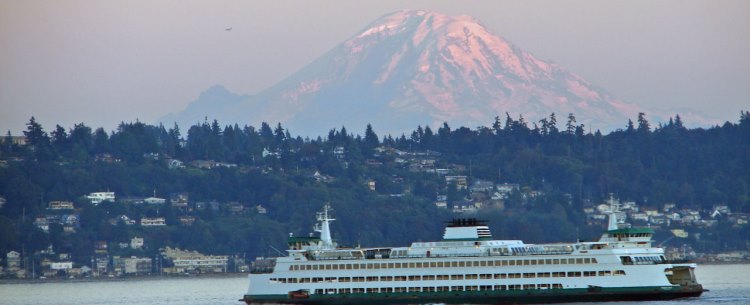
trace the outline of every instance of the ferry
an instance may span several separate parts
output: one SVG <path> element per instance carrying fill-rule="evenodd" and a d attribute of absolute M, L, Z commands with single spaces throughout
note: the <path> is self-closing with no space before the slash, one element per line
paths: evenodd
<path fill-rule="evenodd" d="M 454 219 L 447 224 L 441 241 L 412 243 L 409 247 L 341 248 L 332 240 L 330 231 L 331 217 L 329 204 L 319 212 L 314 230 L 320 233 L 317 237 L 289 236 L 287 256 L 255 259 L 249 277 L 249 288 L 241 301 L 250 304 L 427 304 L 435 303 L 458 304 L 502 304 L 604 301 L 664 300 L 699 296 L 705 291 L 695 278 L 696 264 L 674 264 L 665 259 L 663 249 L 652 245 L 653 230 L 649 228 L 633 228 L 617 222 L 617 203 L 610 199 L 611 210 L 607 229 L 598 241 L 569 243 L 527 244 L 519 240 L 494 240 L 485 221 L 474 219 Z"/>

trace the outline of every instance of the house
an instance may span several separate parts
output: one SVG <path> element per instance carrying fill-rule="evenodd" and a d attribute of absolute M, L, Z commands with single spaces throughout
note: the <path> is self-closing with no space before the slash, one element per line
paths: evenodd
<path fill-rule="evenodd" d="M 166 162 L 168 169 L 173 170 L 178 169 L 185 168 L 184 162 L 181 161 L 177 159 L 166 159 L 165 163 Z"/>
<path fill-rule="evenodd" d="M 37 216 L 34 221 L 34 225 L 38 228 L 47 233 L 49 233 L 49 222 L 46 216 Z"/>
<path fill-rule="evenodd" d="M 311 177 L 317 182 L 328 183 L 332 181 L 333 179 L 333 177 L 326 175 L 321 174 L 319 171 L 315 171 L 315 172 Z"/>
<path fill-rule="evenodd" d="M 121 162 L 121 159 L 114 157 L 112 154 L 106 153 L 95 154 L 95 162 L 112 163 L 116 163 Z"/>
<path fill-rule="evenodd" d="M 189 194 L 186 192 L 177 192 L 179 193 L 174 193 L 170 194 L 170 202 L 172 207 L 182 208 L 186 208 L 188 206 Z"/>
<path fill-rule="evenodd" d="M 345 148 L 342 146 L 338 146 L 334 148 L 332 154 L 333 152 L 334 157 L 338 159 L 342 159 L 345 158 Z"/>
<path fill-rule="evenodd" d="M 133 237 L 130 241 L 130 248 L 135 249 L 142 249 L 144 245 L 144 238 L 139 237 L 135 236 L 137 237 Z"/>
<path fill-rule="evenodd" d="M 181 226 L 192 226 L 196 219 L 192 216 L 183 215 L 178 217 L 178 221 L 179 221 Z"/>
<path fill-rule="evenodd" d="M 471 193 L 472 192 L 488 192 L 494 189 L 495 187 L 493 182 L 484 180 L 477 179 L 472 185 L 470 188 Z"/>
<path fill-rule="evenodd" d="M 191 165 L 196 168 L 207 169 L 211 169 L 215 167 L 216 164 L 217 163 L 212 160 L 195 160 L 191 162 Z"/>
<path fill-rule="evenodd" d="M 122 257 L 114 256 L 113 259 L 113 267 L 117 273 L 128 274 L 147 274 L 151 273 L 152 269 L 152 258 L 141 258 L 133 256 L 129 257 Z"/>
<path fill-rule="evenodd" d="M 74 209 L 74 206 L 72 202 L 68 201 L 50 201 L 49 204 L 49 209 L 54 210 L 59 210 L 70 209 L 70 210 Z"/>
<path fill-rule="evenodd" d="M 142 217 L 140 221 L 141 226 L 147 227 L 156 226 L 166 226 L 166 222 L 164 217 Z"/>
<path fill-rule="evenodd" d="M 1 196 L 0 197 L 0 209 L 3 208 L 3 207 L 7 202 L 6 198 L 5 198 Z"/>
<path fill-rule="evenodd" d="M 239 202 L 234 201 L 232 202 L 227 203 L 227 210 L 231 212 L 233 214 L 238 214 L 243 212 L 245 207 L 244 206 L 243 204 Z"/>
<path fill-rule="evenodd" d="M 372 191 L 376 191 L 376 181 L 372 180 L 368 180 L 366 183 L 369 190 Z"/>
<path fill-rule="evenodd" d="M 496 190 L 502 194 L 508 194 L 514 191 L 518 191 L 520 190 L 520 186 L 519 184 L 515 184 L 503 183 L 504 184 L 499 184 L 496 186 Z"/>
<path fill-rule="evenodd" d="M 260 204 L 256 206 L 256 210 L 258 214 L 267 214 L 267 209 L 261 205 Z"/>
<path fill-rule="evenodd" d="M 15 251 L 11 251 L 6 254 L 6 265 L 9 270 L 15 269 L 19 269 L 21 266 L 21 262 L 20 253 Z"/>
<path fill-rule="evenodd" d="M 162 255 L 166 260 L 170 261 L 174 267 L 163 268 L 166 273 L 178 273 L 195 272 L 199 273 L 212 272 L 226 272 L 226 269 L 228 261 L 228 256 L 205 255 L 196 251 L 188 251 L 167 247 L 162 250 Z"/>
<path fill-rule="evenodd" d="M 102 202 L 105 201 L 115 202 L 115 193 L 113 192 L 93 192 L 86 196 L 86 197 L 92 204 L 97 205 Z"/>
<path fill-rule="evenodd" d="M 143 197 L 131 196 L 126 196 L 128 197 L 121 198 L 117 201 L 123 204 L 139 205 L 144 203 L 144 199 Z"/>
<path fill-rule="evenodd" d="M 456 184 L 455 185 L 458 190 L 464 189 L 467 189 L 467 176 L 445 176 L 446 185 Z"/>
<path fill-rule="evenodd" d="M 147 204 L 154 205 L 162 205 L 166 203 L 166 199 L 162 198 L 154 197 L 150 197 L 143 199 L 143 202 Z"/>

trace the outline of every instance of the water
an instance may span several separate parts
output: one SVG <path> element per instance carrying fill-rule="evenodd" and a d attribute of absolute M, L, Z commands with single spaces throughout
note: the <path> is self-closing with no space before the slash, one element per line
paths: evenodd
<path fill-rule="evenodd" d="M 159 304 L 169 305 L 184 304 L 224 304 L 241 305 L 239 301 L 246 289 L 246 277 L 239 275 L 235 277 L 217 278 L 204 277 L 184 278 L 156 278 L 120 281 L 74 282 L 64 282 L 5 284 L 0 285 L 0 304 L 7 305 L 30 304 L 79 304 L 83 305 L 114 304 L 144 305 Z M 627 305 L 663 305 L 668 304 L 691 305 L 706 304 L 729 305 L 750 304 L 750 264 L 744 265 L 701 265 L 697 270 L 697 278 L 709 291 L 699 298 L 690 298 L 673 301 L 655 302 L 619 302 L 606 304 Z M 590 305 L 596 303 L 581 303 Z"/>

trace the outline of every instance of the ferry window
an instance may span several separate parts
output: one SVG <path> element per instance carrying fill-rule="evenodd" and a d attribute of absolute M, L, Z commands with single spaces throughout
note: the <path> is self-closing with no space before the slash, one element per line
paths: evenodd
<path fill-rule="evenodd" d="M 464 278 L 464 276 L 462 275 L 451 275 L 451 280 L 463 280 Z"/>
<path fill-rule="evenodd" d="M 523 273 L 523 278 L 535 278 L 536 276 L 536 274 L 534 273 Z"/>
<path fill-rule="evenodd" d="M 607 270 L 603 271 L 599 271 L 598 274 L 600 276 L 609 276 L 611 275 L 611 271 Z"/>
<path fill-rule="evenodd" d="M 552 272 L 552 277 L 565 277 L 566 273 L 564 272 Z"/>
<path fill-rule="evenodd" d="M 421 280 L 421 276 L 415 275 L 410 275 L 409 277 L 408 275 L 408 280 L 411 281 L 419 281 Z"/>
<path fill-rule="evenodd" d="M 541 273 L 537 273 L 537 277 L 543 277 L 547 278 L 550 277 L 550 273 L 548 272 L 539 272 Z"/>
<path fill-rule="evenodd" d="M 590 264 L 591 262 L 591 258 L 584 258 L 584 264 Z"/>
<path fill-rule="evenodd" d="M 530 261 L 531 265 L 536 265 L 537 264 L 537 260 L 532 260 Z"/>
<path fill-rule="evenodd" d="M 538 289 L 549 289 L 550 285 L 548 284 L 539 284 L 538 287 Z"/>
<path fill-rule="evenodd" d="M 404 287 L 396 287 L 395 289 L 394 287 L 394 292 L 406 292 L 406 288 Z"/>
<path fill-rule="evenodd" d="M 323 294 L 323 289 L 316 289 L 315 292 L 315 294 Z"/>
<path fill-rule="evenodd" d="M 502 262 L 502 266 L 507 266 L 509 264 L 507 260 L 503 260 Z"/>
<path fill-rule="evenodd" d="M 415 268 L 416 264 L 414 262 L 410 262 L 409 264 L 408 262 L 408 268 Z"/>
<path fill-rule="evenodd" d="M 366 288 L 366 292 L 369 293 L 376 293 L 378 292 L 378 288 Z"/>
<path fill-rule="evenodd" d="M 318 265 L 313 265 L 312 268 L 314 270 L 318 270 Z"/>
<path fill-rule="evenodd" d="M 494 288 L 494 290 L 507 290 L 507 286 L 505 285 L 495 285 Z"/>
<path fill-rule="evenodd" d="M 480 279 L 492 279 L 492 274 L 480 274 Z"/>
<path fill-rule="evenodd" d="M 476 291 L 478 290 L 478 286 L 466 286 L 466 291 Z"/>
<path fill-rule="evenodd" d="M 458 266 L 461 267 L 466 267 L 466 262 L 464 261 L 460 261 L 459 263 L 458 261 Z"/>
<path fill-rule="evenodd" d="M 494 274 L 494 279 L 503 279 L 507 278 L 507 274 Z"/>
<path fill-rule="evenodd" d="M 328 264 L 330 265 L 325 265 L 325 269 L 327 270 L 331 270 L 332 269 L 332 265 Z"/>
<path fill-rule="evenodd" d="M 451 286 L 451 291 L 463 291 L 463 286 Z"/>
<path fill-rule="evenodd" d="M 352 277 L 352 281 L 355 282 L 364 282 L 364 279 L 366 278 L 362 277 Z"/>
<path fill-rule="evenodd" d="M 345 267 L 347 270 L 351 270 L 352 269 L 352 265 L 350 264 L 346 264 Z"/>
<path fill-rule="evenodd" d="M 581 277 L 581 272 L 568 272 L 567 275 L 569 277 Z"/>
<path fill-rule="evenodd" d="M 475 261 L 473 263 L 472 261 L 472 265 L 475 267 L 479 267 L 480 266 L 479 261 Z"/>
<path fill-rule="evenodd" d="M 417 262 L 417 264 L 416 262 L 417 268 L 421 268 L 425 267 L 424 268 L 428 267 L 428 263 L 424 262 L 426 263 Z"/>
<path fill-rule="evenodd" d="M 388 268 L 392 268 L 390 269 L 394 268 L 394 263 L 388 263 Z"/>
<path fill-rule="evenodd" d="M 436 286 L 436 291 L 440 292 L 449 291 L 449 287 L 447 286 L 438 286 L 437 288 Z"/>
<path fill-rule="evenodd" d="M 535 284 L 524 284 L 523 286 L 523 290 L 529 290 L 537 288 Z"/>
<path fill-rule="evenodd" d="M 433 268 L 437 267 L 437 263 L 435 262 L 430 262 L 430 267 Z"/>
<path fill-rule="evenodd" d="M 384 287 L 386 288 L 382 288 L 381 287 L 380 292 L 387 293 L 393 292 L 393 288 L 389 287 Z"/>
<path fill-rule="evenodd" d="M 479 277 L 475 274 L 467 274 L 466 276 L 465 274 L 465 279 L 476 279 Z"/>
<path fill-rule="evenodd" d="M 521 274 L 519 273 L 509 273 L 508 276 L 508 278 L 521 278 Z"/>
<path fill-rule="evenodd" d="M 508 290 L 521 290 L 521 285 L 508 285 Z"/>
<path fill-rule="evenodd" d="M 516 261 L 514 260 L 510 260 L 509 263 L 510 266 L 515 266 Z"/>
<path fill-rule="evenodd" d="M 591 261 L 592 259 L 592 263 L 597 264 L 598 262 L 596 258 L 592 258 Z"/>
<path fill-rule="evenodd" d="M 437 280 L 449 280 L 449 276 L 447 275 L 437 275 Z"/>
<path fill-rule="evenodd" d="M 562 284 L 556 283 L 554 284 L 552 284 L 552 288 L 555 289 L 560 289 L 564 288 L 562 286 Z"/>
<path fill-rule="evenodd" d="M 553 264 L 560 264 L 560 260 L 558 259 L 553 259 Z"/>
<path fill-rule="evenodd" d="M 490 285 L 481 285 L 480 287 L 479 285 L 479 290 L 482 291 L 490 291 L 492 290 L 492 286 Z"/>
<path fill-rule="evenodd" d="M 353 288 L 352 291 L 354 293 L 364 293 L 365 291 L 365 289 L 363 288 Z"/>
<path fill-rule="evenodd" d="M 368 276 L 367 278 L 366 276 L 366 281 L 371 282 L 378 281 L 378 277 L 376 276 Z"/>
<path fill-rule="evenodd" d="M 408 290 L 408 292 L 420 292 L 420 288 L 418 287 L 409 287 Z"/>
<path fill-rule="evenodd" d="M 406 281 L 406 276 L 394 276 L 394 280 L 397 281 Z"/>
<path fill-rule="evenodd" d="M 342 294 L 347 294 L 351 293 L 351 289 L 349 288 L 341 288 L 343 289 L 339 289 L 339 293 Z"/>
<path fill-rule="evenodd" d="M 350 282 L 350 278 L 348 277 L 339 277 L 338 280 L 340 282 Z"/>
<path fill-rule="evenodd" d="M 336 278 L 334 277 L 326 277 L 325 280 L 327 282 L 332 282 L 336 281 Z"/>
<path fill-rule="evenodd" d="M 421 277 L 423 278 L 422 279 L 426 281 L 429 280 L 435 280 L 435 276 L 433 275 L 425 275 Z"/>
<path fill-rule="evenodd" d="M 442 262 L 437 262 L 437 267 L 444 267 L 444 263 Z"/>
<path fill-rule="evenodd" d="M 311 282 L 310 278 L 300 278 L 299 284 L 300 283 L 309 283 Z"/>
<path fill-rule="evenodd" d="M 391 276 L 381 276 L 380 279 L 380 281 L 392 281 L 393 279 L 393 277 Z"/>
<path fill-rule="evenodd" d="M 625 271 L 623 270 L 616 270 L 614 273 L 614 275 L 618 276 L 619 275 L 626 275 Z"/>
<path fill-rule="evenodd" d="M 368 263 L 366 266 L 366 269 L 373 269 L 373 265 L 372 263 Z"/>
<path fill-rule="evenodd" d="M 322 282 L 323 278 L 319 277 L 314 277 L 313 279 L 312 277 L 312 282 L 315 283 Z"/>
<path fill-rule="evenodd" d="M 435 290 L 435 288 L 433 287 L 422 287 L 422 291 L 425 292 L 434 292 Z"/>
<path fill-rule="evenodd" d="M 596 276 L 596 272 L 594 271 L 584 271 L 583 274 L 584 277 L 587 277 Z"/>
<path fill-rule="evenodd" d="M 552 259 L 546 259 L 545 262 L 545 264 L 552 264 Z"/>
<path fill-rule="evenodd" d="M 576 264 L 583 264 L 583 259 L 581 258 L 577 258 L 576 260 Z"/>
<path fill-rule="evenodd" d="M 297 283 L 298 281 L 298 279 L 296 278 L 289 278 L 288 281 L 288 283 Z"/>

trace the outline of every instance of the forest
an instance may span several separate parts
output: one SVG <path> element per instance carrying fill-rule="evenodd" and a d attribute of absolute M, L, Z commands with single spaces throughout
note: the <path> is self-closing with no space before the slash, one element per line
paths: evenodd
<path fill-rule="evenodd" d="M 207 120 L 183 130 L 178 126 L 151 125 L 140 122 L 123 122 L 111 132 L 80 123 L 68 128 L 58 125 L 48 131 L 32 117 L 26 125 L 24 145 L 17 143 L 9 132 L 0 142 L 0 196 L 5 200 L 0 209 L 0 254 L 11 250 L 33 252 L 51 248 L 58 253 L 70 253 L 75 262 L 85 264 L 93 254 L 95 242 L 109 242 L 110 255 L 153 255 L 164 245 L 214 254 L 240 255 L 249 258 L 277 254 L 273 248 L 284 250 L 288 234 L 305 235 L 311 232 L 315 213 L 327 202 L 334 207 L 333 236 L 340 244 L 350 246 L 401 246 L 413 241 L 440 239 L 445 221 L 462 216 L 452 213 L 450 207 L 469 195 L 435 173 L 409 169 L 401 155 L 384 153 L 384 147 L 415 156 L 431 156 L 437 168 L 452 168 L 455 174 L 468 176 L 469 183 L 475 180 L 517 184 L 527 189 L 540 190 L 542 195 L 529 199 L 515 193 L 505 200 L 503 209 L 480 209 L 480 218 L 488 220 L 495 238 L 542 242 L 572 241 L 597 238 L 604 228 L 586 223 L 582 208 L 603 202 L 611 194 L 647 207 L 673 203 L 679 208 L 708 210 L 717 205 L 728 205 L 734 213 L 750 213 L 750 112 L 741 111 L 739 121 L 708 128 L 686 128 L 679 114 L 665 123 L 651 124 L 644 113 L 608 134 L 586 129 L 571 113 L 560 121 L 554 114 L 531 123 L 522 117 L 498 116 L 489 126 L 453 128 L 446 123 L 436 129 L 420 126 L 408 134 L 378 136 L 369 123 L 360 134 L 344 127 L 331 129 L 328 134 L 313 139 L 296 136 L 280 124 L 253 126 L 225 125 Z M 720 225 L 702 229 L 701 239 L 687 241 L 703 252 L 748 248 L 749 226 Z M 48 209 L 49 201 L 71 201 L 80 220 L 72 232 L 53 222 L 46 233 L 34 224 L 34 219 L 45 215 L 67 213 Z M 120 198 L 152 196 L 166 198 L 175 193 L 189 193 L 189 207 L 122 203 Z M 93 205 L 84 197 L 90 192 L 115 191 L 118 201 Z M 145 217 L 164 217 L 168 226 L 150 227 L 128 224 L 122 216 L 135 220 Z M 137 236 L 145 238 L 145 249 L 135 250 L 115 247 Z M 206 169 L 192 164 L 201 159 L 224 165 Z M 448 210 L 434 205 L 437 195 L 447 195 Z M 191 216 L 195 221 L 188 225 L 180 224 L 180 216 Z M 214 208 L 199 208 L 198 202 L 216 203 Z M 179 160 L 184 166 L 172 167 L 170 161 Z M 374 182 L 375 191 L 368 187 L 368 182 Z M 666 240 L 666 232 L 656 236 Z M 324 180 L 313 178 L 317 172 Z M 260 214 L 259 205 L 267 210 Z"/>

